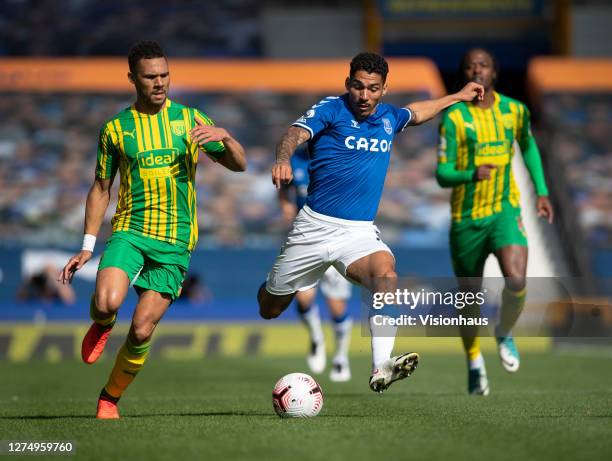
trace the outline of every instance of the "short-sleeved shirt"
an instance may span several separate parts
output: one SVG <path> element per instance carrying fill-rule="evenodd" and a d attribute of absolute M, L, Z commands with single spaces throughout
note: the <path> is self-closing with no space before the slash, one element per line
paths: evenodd
<path fill-rule="evenodd" d="M 199 110 L 174 103 L 168 99 L 163 109 L 155 115 L 140 113 L 132 106 L 120 112 L 104 124 L 100 132 L 97 158 L 96 177 L 102 179 L 113 179 L 119 169 L 120 181 L 117 209 L 112 220 L 113 232 L 129 232 L 193 249 L 198 239 L 196 208 L 195 176 L 199 149 L 216 159 L 224 154 L 225 148 L 221 142 L 210 142 L 200 147 L 190 139 L 190 131 L 195 125 L 195 116 L 207 124 L 213 125 L 212 120 Z"/>
<path fill-rule="evenodd" d="M 365 119 L 357 121 L 350 107 L 347 94 L 339 97 L 327 97 L 316 104 L 293 124 L 309 131 L 311 137 L 308 143 L 310 158 L 310 182 L 308 192 L 307 205 L 316 212 L 329 216 L 342 219 L 364 221 L 373 221 L 377 212 L 389 163 L 392 144 L 395 135 L 406 127 L 413 115 L 408 108 L 399 108 L 383 103 L 379 103 L 374 113 Z"/>

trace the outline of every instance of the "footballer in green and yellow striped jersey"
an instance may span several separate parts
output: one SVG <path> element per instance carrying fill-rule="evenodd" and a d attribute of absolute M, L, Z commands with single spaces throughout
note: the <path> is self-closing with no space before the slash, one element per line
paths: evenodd
<path fill-rule="evenodd" d="M 140 113 L 133 105 L 125 109 L 105 123 L 100 133 L 96 177 L 103 180 L 111 180 L 119 170 L 121 180 L 117 209 L 112 222 L 114 232 L 126 232 L 185 247 L 189 250 L 193 249 L 198 237 L 194 183 L 199 149 L 215 159 L 226 151 L 222 142 L 209 142 L 201 147 L 191 139 L 189 134 L 197 119 L 206 125 L 213 125 L 211 119 L 196 109 L 186 107 L 167 99 L 165 105 L 157 114 Z"/>
<path fill-rule="evenodd" d="M 527 239 L 521 216 L 519 194 L 512 168 L 512 161 L 517 143 L 535 187 L 537 198 L 537 214 L 552 222 L 553 210 L 549 200 L 539 151 L 531 131 L 529 111 L 523 103 L 496 92 L 494 87 L 498 72 L 497 61 L 491 53 L 481 48 L 476 48 L 467 52 L 462 59 L 460 72 L 464 80 L 482 84 L 485 89 L 484 99 L 455 104 L 444 113 L 441 123 L 437 178 L 441 187 L 452 187 L 450 246 L 454 272 L 458 278 L 470 277 L 470 290 L 479 287 L 486 259 L 491 252 L 496 256 L 505 279 L 505 288 L 502 294 L 501 320 L 496 330 L 499 356 L 505 369 L 510 372 L 517 371 L 520 363 L 519 355 L 510 332 L 525 303 L 526 287 Z M 472 328 L 463 330 L 462 336 L 469 363 L 468 389 L 471 394 L 486 395 L 490 391 L 476 330 Z"/>
<path fill-rule="evenodd" d="M 95 293 L 91 300 L 90 311 L 93 322 L 82 343 L 82 358 L 87 363 L 93 363 L 101 356 L 117 314 L 132 281 L 139 296 L 126 342 L 118 353 L 113 370 L 98 399 L 97 417 L 103 419 L 119 418 L 117 402 L 143 365 L 147 356 L 153 331 L 172 301 L 178 297 L 193 249 L 198 239 L 195 180 L 198 157 L 202 153 L 232 171 L 244 171 L 246 167 L 244 148 L 224 129 L 216 126 L 204 112 L 171 101 L 168 97 L 170 75 L 167 60 L 160 46 L 156 42 L 142 41 L 133 46 L 128 56 L 129 70 L 128 77 L 136 91 L 136 102 L 108 120 L 102 127 L 99 138 L 95 181 L 88 195 L 86 204 L 83 249 L 69 260 L 60 275 L 60 282 L 69 283 L 75 271 L 79 269 L 91 258 L 97 234 L 109 203 L 111 186 L 118 172 L 120 182 L 117 208 L 112 221 L 113 234 L 107 243 L 98 268 Z"/>

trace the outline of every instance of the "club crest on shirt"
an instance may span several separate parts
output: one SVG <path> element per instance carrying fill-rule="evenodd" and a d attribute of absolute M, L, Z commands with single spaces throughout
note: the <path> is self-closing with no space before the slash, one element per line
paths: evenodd
<path fill-rule="evenodd" d="M 182 136 L 184 135 L 186 131 L 185 129 L 185 125 L 183 121 L 171 121 L 170 123 L 171 129 L 174 134 L 178 136 Z"/>
<path fill-rule="evenodd" d="M 390 120 L 386 118 L 383 118 L 383 123 L 385 132 L 389 135 L 391 135 L 393 131 Z"/>
<path fill-rule="evenodd" d="M 514 122 L 514 115 L 512 114 L 504 114 L 503 117 L 503 122 L 504 128 L 509 130 L 513 128 Z"/>

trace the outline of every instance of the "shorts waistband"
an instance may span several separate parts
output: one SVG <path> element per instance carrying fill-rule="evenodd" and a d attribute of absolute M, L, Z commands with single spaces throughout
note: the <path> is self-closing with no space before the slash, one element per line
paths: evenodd
<path fill-rule="evenodd" d="M 367 221 L 349 220 L 333 217 L 316 212 L 311 209 L 308 205 L 303 205 L 301 212 L 302 212 L 309 217 L 315 220 L 323 222 L 327 224 L 335 225 L 339 227 L 344 227 L 365 228 L 373 226 L 373 221 Z"/>

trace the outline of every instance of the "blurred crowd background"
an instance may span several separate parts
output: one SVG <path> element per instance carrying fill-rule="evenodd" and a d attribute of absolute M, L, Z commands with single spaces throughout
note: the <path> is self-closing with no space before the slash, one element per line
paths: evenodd
<path fill-rule="evenodd" d="M 0 19 L 0 54 L 14 56 L 124 56 L 136 37 L 150 36 L 153 28 L 157 41 L 164 44 L 164 50 L 171 56 L 240 57 L 261 56 L 261 37 L 259 17 L 261 1 L 253 0 L 204 1 L 161 0 L 143 1 L 103 0 L 67 0 L 60 3 L 54 0 L 4 0 L 2 15 Z"/>
<path fill-rule="evenodd" d="M 131 104 L 132 96 L 81 94 L 74 95 L 4 94 L 0 100 L 0 116 L 3 122 L 0 128 L 0 186 L 2 190 L 0 205 L 0 239 L 25 243 L 56 245 L 76 244 L 81 239 L 84 213 L 84 199 L 92 182 L 96 158 L 96 140 L 100 127 L 106 118 Z M 200 244 L 206 246 L 278 246 L 287 230 L 281 220 L 276 189 L 271 185 L 270 172 L 275 146 L 289 124 L 325 95 L 296 95 L 272 93 L 248 94 L 188 94 L 176 94 L 177 101 L 203 109 L 220 125 L 231 131 L 244 145 L 248 153 L 248 168 L 246 174 L 237 176 L 206 159 L 199 167 L 197 177 L 199 196 Z M 410 129 L 408 134 L 397 137 L 385 195 L 377 221 L 387 229 L 389 242 L 396 244 L 418 243 L 434 245 L 444 243 L 448 217 L 448 192 L 438 187 L 435 178 L 437 128 L 433 123 Z M 395 94 L 388 101 L 402 105 L 427 95 Z M 117 196 L 115 191 L 101 238 L 108 237 Z"/>
<path fill-rule="evenodd" d="M 346 58 L 366 49 L 380 52 L 389 57 L 425 57 L 434 61 L 449 91 L 453 89 L 460 55 L 471 46 L 484 45 L 498 55 L 501 68 L 498 90 L 526 102 L 532 110 L 535 132 L 540 145 L 555 205 L 563 212 L 557 225 L 560 236 L 579 243 L 566 250 L 583 262 L 574 272 L 590 271 L 602 275 L 612 275 L 612 118 L 612 93 L 608 90 L 531 92 L 526 70 L 534 56 L 597 57 L 611 58 L 612 48 L 608 27 L 612 17 L 612 5 L 605 1 L 529 0 L 450 2 L 434 0 L 293 1 L 269 0 L 168 1 L 68 0 L 60 3 L 52 0 L 0 0 L 0 78 L 5 84 L 0 92 L 0 247 L 5 251 L 29 247 L 75 249 L 81 241 L 85 197 L 93 179 L 98 131 L 103 121 L 132 102 L 132 94 L 120 93 L 6 91 L 9 76 L 2 74 L 1 58 L 24 57 L 74 57 L 125 56 L 132 43 L 140 39 L 157 39 L 170 57 L 260 59 L 291 58 Z M 277 92 L 193 92 L 171 87 L 171 98 L 206 111 L 219 125 L 226 127 L 247 147 L 248 173 L 237 177 L 205 160 L 198 169 L 200 249 L 277 249 L 286 232 L 269 175 L 276 144 L 286 127 L 325 94 Z M 446 249 L 449 220 L 448 190 L 441 189 L 435 181 L 437 122 L 410 129 L 396 139 L 384 196 L 376 220 L 392 248 Z M 400 105 L 430 96 L 424 93 L 398 93 L 391 88 L 387 102 Z M 111 203 L 101 239 L 108 236 L 115 202 Z"/>

